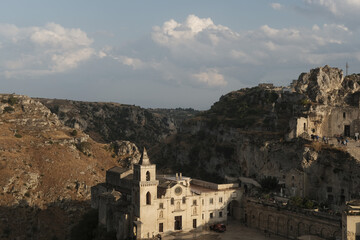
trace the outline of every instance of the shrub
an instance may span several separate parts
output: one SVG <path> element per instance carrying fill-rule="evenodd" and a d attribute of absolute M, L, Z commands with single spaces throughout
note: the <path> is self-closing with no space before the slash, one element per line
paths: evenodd
<path fill-rule="evenodd" d="M 88 142 L 82 142 L 78 144 L 77 143 L 76 147 L 78 150 L 87 155 L 90 153 L 91 148 L 91 144 Z"/>
<path fill-rule="evenodd" d="M 10 113 L 15 111 L 15 109 L 13 107 L 7 106 L 4 108 L 4 112 Z"/>
<path fill-rule="evenodd" d="M 18 101 L 18 98 L 13 97 L 15 96 L 10 96 L 7 102 L 8 102 L 8 104 L 12 106 L 18 103 L 19 99 Z"/>
<path fill-rule="evenodd" d="M 315 203 L 312 201 L 306 198 L 296 197 L 292 197 L 291 199 L 290 197 L 289 203 L 290 205 L 295 206 L 299 208 L 312 209 L 315 207 Z"/>
<path fill-rule="evenodd" d="M 260 180 L 260 184 L 264 192 L 268 192 L 276 190 L 278 187 L 278 179 L 275 177 L 270 176 L 266 176 Z"/>
<path fill-rule="evenodd" d="M 75 137 L 75 135 L 76 137 L 78 133 L 76 129 L 74 129 L 74 130 L 70 132 L 70 135 Z"/>
<path fill-rule="evenodd" d="M 71 235 L 70 239 L 73 240 L 92 240 L 96 233 L 96 229 L 98 224 L 98 211 L 94 209 L 93 209 L 88 212 L 84 214 L 78 224 L 75 225 L 71 230 Z"/>
<path fill-rule="evenodd" d="M 14 136 L 17 138 L 22 138 L 22 135 L 18 133 L 17 132 Z"/>

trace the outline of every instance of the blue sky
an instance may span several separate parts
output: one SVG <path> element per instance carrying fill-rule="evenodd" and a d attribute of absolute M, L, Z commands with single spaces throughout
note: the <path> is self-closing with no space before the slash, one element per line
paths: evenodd
<path fill-rule="evenodd" d="M 3 1 L 0 10 L 0 70 L 1 92 L 12 92 L 37 97 L 59 98 L 89 101 L 109 101 L 155 108 L 191 107 L 197 109 L 207 109 L 224 94 L 245 87 L 252 87 L 261 82 L 272 82 L 278 85 L 287 85 L 302 73 L 316 67 L 327 65 L 343 68 L 348 60 L 351 73 L 360 73 L 360 19 L 358 15 L 360 8 L 360 0 L 286 0 L 282 1 L 248 0 L 237 0 L 217 1 L 213 0 L 151 1 L 109 1 L 81 0 L 73 1 L 17 0 L 13 1 Z"/>

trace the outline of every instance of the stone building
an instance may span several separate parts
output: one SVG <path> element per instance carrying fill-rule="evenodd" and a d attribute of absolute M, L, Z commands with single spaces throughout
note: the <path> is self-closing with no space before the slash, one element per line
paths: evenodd
<path fill-rule="evenodd" d="M 118 239 L 136 236 L 137 239 L 150 238 L 160 233 L 183 230 L 187 231 L 214 223 L 221 222 L 226 222 L 229 215 L 239 219 L 241 218 L 240 200 L 242 196 L 242 191 L 237 184 L 217 184 L 182 176 L 181 173 L 174 175 L 156 175 L 156 164 L 151 164 L 145 149 L 138 164 L 134 164 L 133 169 L 129 170 L 124 170 L 118 167 L 113 168 L 108 170 L 106 176 L 106 182 L 92 187 L 92 207 L 99 209 L 99 223 L 105 225 L 108 231 L 116 231 Z"/>
<path fill-rule="evenodd" d="M 360 109 L 357 107 L 340 107 L 318 106 L 312 107 L 307 116 L 294 118 L 294 119 L 290 121 L 290 128 L 292 129 L 289 135 L 290 138 L 298 137 L 304 134 L 311 135 L 325 136 L 329 137 L 338 136 L 353 137 L 360 132 Z"/>
<path fill-rule="evenodd" d="M 360 200 L 356 200 L 348 203 L 346 209 L 343 213 L 342 218 L 342 230 L 343 228 L 342 235 L 342 239 L 345 240 L 360 240 Z"/>

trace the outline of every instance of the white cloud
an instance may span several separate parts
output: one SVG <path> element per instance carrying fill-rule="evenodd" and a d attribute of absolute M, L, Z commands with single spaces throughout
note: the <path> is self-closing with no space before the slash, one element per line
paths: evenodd
<path fill-rule="evenodd" d="M 357 14 L 350 17 L 354 17 L 358 16 L 358 12 L 360 11 L 360 1 L 358 0 L 303 0 L 304 2 L 310 6 L 313 6 L 321 8 L 327 11 L 336 16 L 341 17 L 348 17 L 345 15 L 352 14 Z"/>
<path fill-rule="evenodd" d="M 71 29 L 65 28 L 58 24 L 50 23 L 42 27 L 34 27 L 20 28 L 14 25 L 8 24 L 0 24 L 0 39 L 3 44 L 2 55 L 0 58 L 0 67 L 4 69 L 2 73 L 8 77 L 25 76 L 30 74 L 39 75 L 44 75 L 68 71 L 77 67 L 81 63 L 89 59 L 95 55 L 95 50 L 91 47 L 93 40 L 87 37 L 86 33 L 79 29 Z"/>
<path fill-rule="evenodd" d="M 227 85 L 227 82 L 225 80 L 223 75 L 219 74 L 217 69 L 207 69 L 206 71 L 195 74 L 193 74 L 193 77 L 200 83 L 205 84 L 210 87 L 214 87 L 225 86 Z"/>
<path fill-rule="evenodd" d="M 284 7 L 279 3 L 271 3 L 270 6 L 275 10 L 280 10 Z"/>
<path fill-rule="evenodd" d="M 200 85 L 212 88 L 217 88 L 229 86 L 231 82 L 239 78 L 239 71 L 247 72 L 253 69 L 260 69 L 290 66 L 295 66 L 313 64 L 319 65 L 330 64 L 329 61 L 338 61 L 339 59 L 356 58 L 357 54 L 350 45 L 357 44 L 357 35 L 341 24 L 332 24 L 314 25 L 309 28 L 301 27 L 275 28 L 268 25 L 264 25 L 256 29 L 240 32 L 236 32 L 225 26 L 216 24 L 209 18 L 200 18 L 194 15 L 189 15 L 185 21 L 179 22 L 172 20 L 167 21 L 161 26 L 155 26 L 151 35 L 153 42 L 157 46 L 150 46 L 153 52 L 144 56 L 136 49 L 121 50 L 116 54 L 112 48 L 106 49 L 105 54 L 115 59 L 123 65 L 128 66 L 134 71 L 147 73 L 151 72 L 159 74 L 161 80 L 181 85 L 189 85 L 195 87 Z M 259 72 L 254 70 L 256 75 Z"/>

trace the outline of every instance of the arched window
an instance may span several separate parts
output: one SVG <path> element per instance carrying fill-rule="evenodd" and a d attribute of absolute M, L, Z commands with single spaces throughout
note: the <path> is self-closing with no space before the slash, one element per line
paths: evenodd
<path fill-rule="evenodd" d="M 163 218 L 163 211 L 160 211 L 159 216 L 159 218 Z"/>
<path fill-rule="evenodd" d="M 176 204 L 176 209 L 179 210 L 180 208 L 180 202 L 178 200 Z"/>
<path fill-rule="evenodd" d="M 148 170 L 146 173 L 146 181 L 150 181 L 150 172 Z"/>
<path fill-rule="evenodd" d="M 174 198 L 171 198 L 171 205 L 174 205 Z"/>
<path fill-rule="evenodd" d="M 186 202 L 186 197 L 183 197 L 182 199 L 182 203 L 185 204 Z"/>
<path fill-rule="evenodd" d="M 146 197 L 146 205 L 151 205 L 151 196 L 150 192 L 147 192 Z"/>

